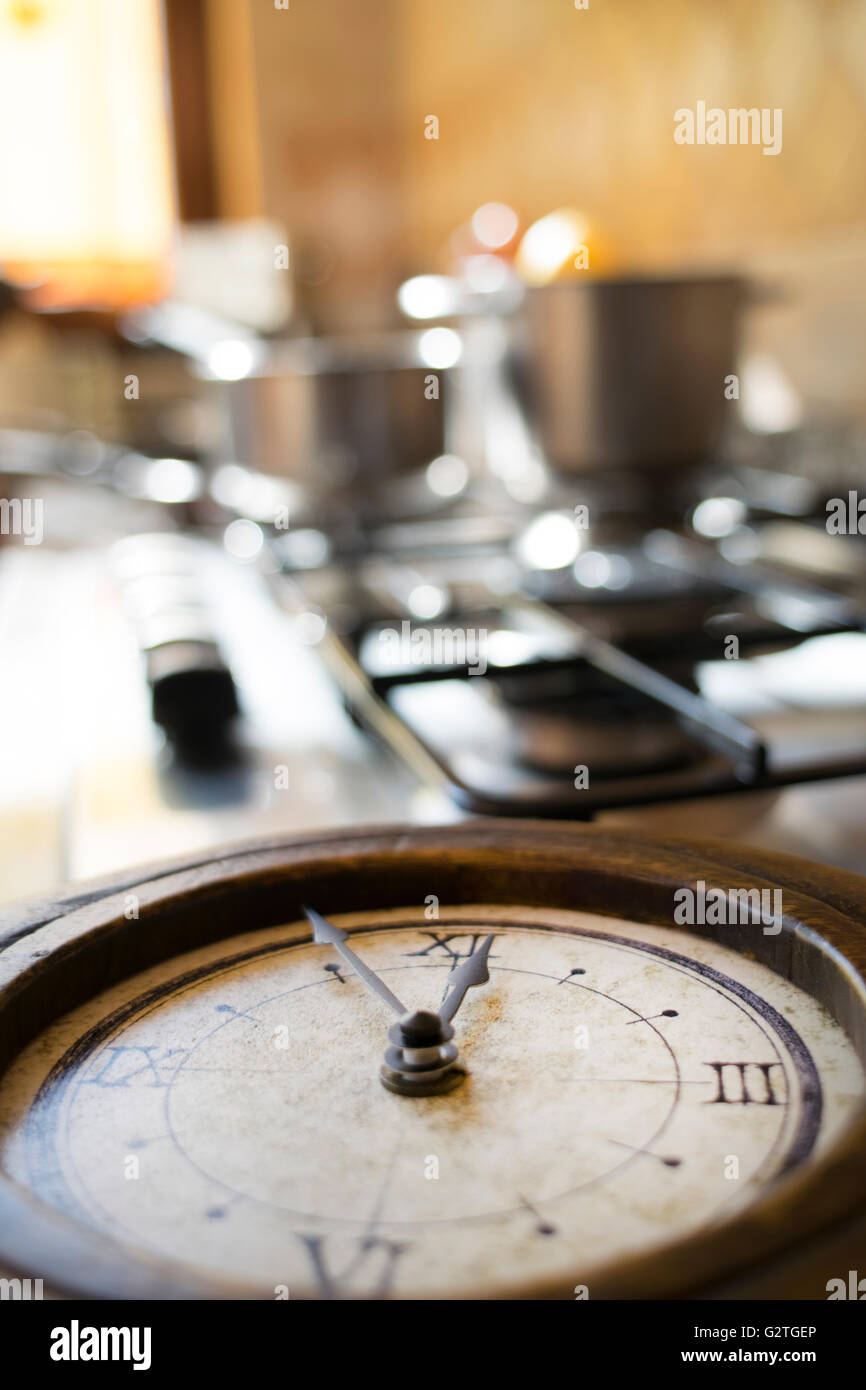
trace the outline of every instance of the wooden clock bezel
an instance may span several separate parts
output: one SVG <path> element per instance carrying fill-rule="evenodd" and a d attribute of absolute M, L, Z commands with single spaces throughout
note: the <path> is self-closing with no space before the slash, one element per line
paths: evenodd
<path fill-rule="evenodd" d="M 155 864 L 73 889 L 55 898 L 0 910 L 0 1074 L 31 1039 L 58 1017 L 107 987 L 162 960 L 242 932 L 294 920 L 307 900 L 326 914 L 420 904 L 431 891 L 448 906 L 483 902 L 571 908 L 673 927 L 673 892 L 703 879 L 710 887 L 782 888 L 784 916 L 779 935 L 766 935 L 753 925 L 685 928 L 747 953 L 817 998 L 848 1033 L 866 1069 L 866 879 L 783 854 L 759 852 L 725 842 L 662 840 L 581 825 L 523 821 L 481 820 L 443 828 L 376 828 L 231 846 L 209 857 Z M 590 1283 L 590 1298 L 826 1297 L 826 1280 L 846 1275 L 853 1259 L 866 1269 L 866 1109 L 821 1157 L 781 1178 L 748 1208 L 722 1223 L 642 1254 L 575 1274 L 574 1283 Z M 113 1299 L 273 1297 L 273 1291 L 199 1275 L 196 1270 L 131 1250 L 57 1212 L 0 1172 L 0 1265 L 39 1279 L 60 1295 Z M 574 1298 L 574 1289 L 558 1282 L 514 1287 L 509 1298 Z M 138 896 L 140 919 L 130 923 L 123 914 L 128 892 Z M 455 1300 L 483 1296 L 483 1291 L 454 1289 Z"/>

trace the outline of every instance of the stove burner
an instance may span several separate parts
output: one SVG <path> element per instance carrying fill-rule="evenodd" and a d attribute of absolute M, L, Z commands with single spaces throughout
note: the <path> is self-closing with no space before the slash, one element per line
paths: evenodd
<path fill-rule="evenodd" d="M 701 757 L 703 753 L 673 720 L 645 718 L 622 724 L 618 713 L 607 717 L 572 712 L 564 701 L 511 712 L 515 758 L 524 766 L 544 773 L 572 777 L 579 766 L 591 767 L 593 777 L 608 779 L 654 774 L 685 766 Z"/>

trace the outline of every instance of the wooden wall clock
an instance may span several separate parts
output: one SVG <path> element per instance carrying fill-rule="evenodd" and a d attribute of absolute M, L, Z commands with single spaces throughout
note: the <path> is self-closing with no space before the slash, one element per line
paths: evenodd
<path fill-rule="evenodd" d="M 211 858 L 154 866 L 0 914 L 0 1265 L 62 1295 L 108 1298 L 396 1298 L 827 1297 L 828 1282 L 866 1268 L 866 880 L 796 859 L 716 842 L 660 842 L 585 826 L 482 821 L 441 829 L 388 828 L 231 848 Z M 714 921 L 735 892 L 757 892 L 782 910 L 771 918 Z M 674 911 L 691 893 L 700 922 L 678 925 Z"/>

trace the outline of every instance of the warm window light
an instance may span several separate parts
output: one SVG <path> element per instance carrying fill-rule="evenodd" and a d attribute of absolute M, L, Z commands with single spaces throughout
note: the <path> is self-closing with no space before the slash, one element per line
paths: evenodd
<path fill-rule="evenodd" d="M 34 288 L 32 297 L 43 307 L 118 307 L 151 300 L 166 291 L 167 260 L 173 225 L 173 197 L 159 0 L 0 0 L 0 267 L 5 278 Z"/>

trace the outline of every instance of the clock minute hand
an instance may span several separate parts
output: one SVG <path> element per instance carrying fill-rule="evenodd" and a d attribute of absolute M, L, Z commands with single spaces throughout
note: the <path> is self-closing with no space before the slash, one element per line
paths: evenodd
<path fill-rule="evenodd" d="M 349 934 L 336 926 L 314 910 L 305 906 L 303 910 L 313 929 L 314 940 L 319 944 L 327 944 L 332 945 L 357 974 L 370 991 L 402 1017 L 408 1013 L 407 1009 L 380 978 L 346 944 Z"/>
<path fill-rule="evenodd" d="M 439 1011 L 439 1018 L 448 1024 L 457 1012 L 468 990 L 489 980 L 488 957 L 494 938 L 492 933 L 482 943 L 464 962 L 450 973 L 447 982 L 451 989 Z"/>

